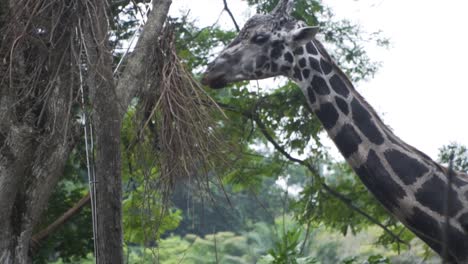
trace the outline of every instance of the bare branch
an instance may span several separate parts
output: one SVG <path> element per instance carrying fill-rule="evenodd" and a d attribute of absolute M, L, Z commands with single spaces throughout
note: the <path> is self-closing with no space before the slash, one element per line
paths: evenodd
<path fill-rule="evenodd" d="M 227 4 L 227 0 L 223 0 L 224 4 L 224 10 L 228 13 L 232 20 L 237 32 L 241 31 L 240 30 L 240 29 L 237 22 L 236 21 L 234 16 L 229 8 Z"/>
<path fill-rule="evenodd" d="M 74 216 L 78 214 L 84 206 L 88 205 L 90 200 L 90 194 L 88 193 L 83 197 L 74 205 L 70 208 L 56 220 L 48 226 L 36 234 L 31 238 L 32 242 L 33 253 L 38 249 L 42 241 L 46 239 L 49 235 L 57 230 L 67 222 Z"/>

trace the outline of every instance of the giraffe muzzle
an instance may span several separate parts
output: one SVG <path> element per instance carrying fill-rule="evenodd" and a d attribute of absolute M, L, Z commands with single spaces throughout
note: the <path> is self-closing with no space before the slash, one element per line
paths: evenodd
<path fill-rule="evenodd" d="M 210 72 L 205 72 L 201 81 L 202 84 L 214 89 L 220 89 L 225 87 L 228 83 L 226 79 L 224 74 L 220 74 L 213 76 L 209 76 L 211 75 Z"/>

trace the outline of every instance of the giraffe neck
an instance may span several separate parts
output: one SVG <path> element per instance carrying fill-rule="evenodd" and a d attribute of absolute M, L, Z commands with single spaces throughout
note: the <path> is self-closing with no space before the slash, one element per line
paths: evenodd
<path fill-rule="evenodd" d="M 446 170 L 427 156 L 399 139 L 381 120 L 373 109 L 355 89 L 347 77 L 332 61 L 320 43 L 316 40 L 294 50 L 294 66 L 291 73 L 293 79 L 298 83 L 306 97 L 308 103 L 344 157 L 367 187 L 384 207 L 435 250 L 441 253 L 442 229 L 444 221 L 444 199 L 443 194 L 446 187 Z M 465 174 L 457 173 L 451 192 L 449 215 L 451 219 L 450 224 L 450 243 L 453 258 L 457 261 L 468 261 L 468 178 Z"/>
<path fill-rule="evenodd" d="M 344 157 L 353 168 L 357 168 L 366 163 L 370 151 L 381 153 L 392 148 L 397 145 L 403 148 L 410 148 L 405 143 L 400 141 L 381 120 L 373 109 L 355 89 L 347 77 L 332 61 L 319 42 L 308 43 L 305 47 L 301 47 L 294 51 L 295 59 L 293 70 L 293 78 L 299 85 L 306 96 L 307 102 L 321 123 Z M 428 169 L 424 166 L 417 174 L 422 174 Z M 416 178 L 421 175 L 408 175 L 407 178 Z M 429 159 L 424 154 L 420 153 L 423 159 Z"/>

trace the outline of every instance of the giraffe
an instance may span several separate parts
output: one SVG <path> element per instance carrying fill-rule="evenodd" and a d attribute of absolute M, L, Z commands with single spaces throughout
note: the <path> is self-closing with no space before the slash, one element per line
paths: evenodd
<path fill-rule="evenodd" d="M 216 59 L 208 65 L 201 82 L 215 90 L 235 81 L 262 79 L 277 76 L 285 76 L 296 82 L 301 89 L 310 107 L 342 154 L 366 187 L 387 210 L 436 252 L 451 263 L 468 263 L 468 175 L 460 172 L 454 172 L 453 180 L 449 190 L 449 209 L 445 211 L 445 199 L 444 192 L 447 187 L 447 178 L 448 170 L 420 151 L 399 139 L 382 121 L 373 109 L 356 90 L 348 78 L 332 59 L 316 36 L 319 28 L 309 26 L 291 16 L 295 0 L 281 0 L 270 14 L 257 14 L 250 18 L 234 40 L 222 50 Z M 447 254 L 443 254 L 443 241 L 446 241 Z M 446 230 L 446 214 L 449 219 Z"/>

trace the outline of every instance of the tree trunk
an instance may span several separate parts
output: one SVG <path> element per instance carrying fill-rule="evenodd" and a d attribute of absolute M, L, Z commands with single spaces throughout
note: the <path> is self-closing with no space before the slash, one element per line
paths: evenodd
<path fill-rule="evenodd" d="M 65 89 L 61 89 L 61 82 L 57 79 L 57 84 L 51 92 L 51 102 L 43 109 L 48 117 L 47 126 L 53 129 L 51 134 L 46 135 L 35 126 L 27 122 L 21 123 L 10 117 L 11 123 L 17 123 L 9 127 L 4 126 L 8 121 L 8 117 L 2 116 L 0 134 L 8 135 L 3 139 L 0 155 L 0 207 L 2 211 L 0 217 L 0 263 L 31 263 L 29 252 L 30 241 L 33 230 L 45 207 L 54 187 L 59 180 L 70 152 L 74 144 L 74 138 L 79 135 L 71 133 L 73 127 L 66 122 L 52 122 L 52 120 L 67 120 L 70 106 L 67 102 L 70 96 Z M 4 113 L 13 113 L 14 106 L 10 105 L 10 109 Z M 42 138 L 42 143 L 37 139 Z"/>
<path fill-rule="evenodd" d="M 96 256 L 98 263 L 106 263 L 113 264 L 123 263 L 123 251 L 122 210 L 121 202 L 122 196 L 120 138 L 120 133 L 122 118 L 119 111 L 112 70 L 112 56 L 108 43 L 108 25 L 105 2 L 98 0 L 94 0 L 94 6 L 96 14 L 87 23 L 88 30 L 85 39 L 90 74 L 88 82 L 92 103 L 92 119 L 95 133 L 96 157 L 96 181 L 95 185 L 96 191 L 96 212 L 97 224 L 95 232 Z"/>
<path fill-rule="evenodd" d="M 57 43 L 58 52 L 46 55 L 42 54 L 36 49 L 40 46 L 27 41 L 22 26 L 27 12 L 22 1 L 2 1 L 2 14 L 10 14 L 9 19 L 1 18 L 0 33 L 3 37 L 0 44 L 0 124 L 0 263 L 30 263 L 29 247 L 32 232 L 42 213 L 52 192 L 62 173 L 75 139 L 80 134 L 72 133 L 74 127 L 70 119 L 72 94 L 65 87 L 71 87 L 68 76 L 72 69 L 69 63 L 70 57 L 66 57 L 68 45 Z M 47 102 L 39 100 L 37 97 L 45 96 L 47 90 Z M 69 36 L 69 32 L 63 31 L 63 37 Z M 47 81 L 47 85 L 42 85 Z"/>

